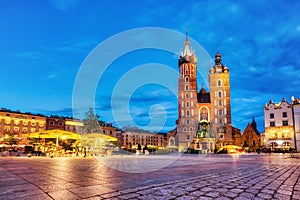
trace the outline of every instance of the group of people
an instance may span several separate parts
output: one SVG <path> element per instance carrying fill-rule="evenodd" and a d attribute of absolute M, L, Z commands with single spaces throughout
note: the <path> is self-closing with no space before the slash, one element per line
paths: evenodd
<path fill-rule="evenodd" d="M 143 149 L 141 145 L 142 144 L 138 144 L 138 149 L 137 147 L 136 155 L 139 155 L 144 154 L 145 155 L 149 155 L 149 151 L 146 143 Z"/>

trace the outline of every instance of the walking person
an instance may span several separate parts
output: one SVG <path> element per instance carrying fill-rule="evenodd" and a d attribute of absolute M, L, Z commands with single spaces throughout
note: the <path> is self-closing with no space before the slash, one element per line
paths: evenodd
<path fill-rule="evenodd" d="M 295 157 L 294 156 L 294 153 L 292 148 L 290 146 L 289 150 L 291 158 Z"/>

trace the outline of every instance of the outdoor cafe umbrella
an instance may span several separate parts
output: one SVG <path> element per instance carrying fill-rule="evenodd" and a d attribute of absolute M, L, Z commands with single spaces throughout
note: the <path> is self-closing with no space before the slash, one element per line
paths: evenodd
<path fill-rule="evenodd" d="M 71 139 L 78 140 L 80 139 L 80 135 L 76 133 L 71 132 L 58 129 L 53 129 L 55 130 L 47 130 L 39 132 L 30 133 L 29 136 L 29 138 L 45 138 L 49 139 L 54 138 L 56 139 L 56 146 L 58 146 L 58 140 L 59 138 L 64 139 Z"/>
<path fill-rule="evenodd" d="M 100 133 L 90 133 L 86 134 L 83 134 L 82 136 L 82 140 L 102 140 L 106 142 L 114 142 L 118 141 L 118 139 L 114 137 L 110 136 Z"/>

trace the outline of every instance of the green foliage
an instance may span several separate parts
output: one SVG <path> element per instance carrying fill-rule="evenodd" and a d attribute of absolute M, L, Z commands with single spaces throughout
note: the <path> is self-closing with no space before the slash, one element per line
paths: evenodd
<path fill-rule="evenodd" d="M 84 124 L 84 133 L 91 133 L 102 132 L 101 129 L 100 124 L 99 126 L 99 122 L 98 118 L 101 116 L 95 114 L 93 109 L 91 107 L 85 114 L 85 119 L 83 120 Z"/>

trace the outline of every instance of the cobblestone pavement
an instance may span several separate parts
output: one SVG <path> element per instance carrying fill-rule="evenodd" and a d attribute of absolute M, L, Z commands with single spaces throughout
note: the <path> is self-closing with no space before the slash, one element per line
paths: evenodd
<path fill-rule="evenodd" d="M 291 158 L 286 154 L 276 154 L 268 155 L 248 154 L 239 156 L 221 155 L 198 156 L 194 155 L 183 155 L 167 166 L 156 170 L 142 173 L 129 173 L 130 169 L 134 172 L 142 167 L 154 170 L 158 163 L 166 162 L 167 156 L 115 156 L 100 158 L 56 158 L 34 157 L 30 158 L 22 157 L 0 157 L 0 199 L 62 199 L 66 200 L 71 199 L 160 199 L 217 199 L 222 200 L 233 199 L 237 200 L 244 199 L 277 199 L 281 200 L 288 199 L 300 199 L 300 154 L 295 158 Z M 115 169 L 126 169 L 121 171 Z"/>

